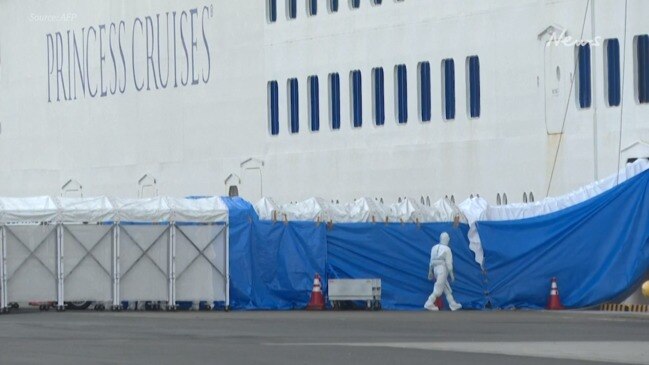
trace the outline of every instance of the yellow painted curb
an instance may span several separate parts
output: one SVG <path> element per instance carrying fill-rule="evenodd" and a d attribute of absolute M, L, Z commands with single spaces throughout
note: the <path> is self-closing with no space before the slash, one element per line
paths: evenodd
<path fill-rule="evenodd" d="M 604 311 L 619 312 L 649 312 L 649 305 L 633 304 L 623 304 L 607 303 L 600 306 L 600 310 Z"/>

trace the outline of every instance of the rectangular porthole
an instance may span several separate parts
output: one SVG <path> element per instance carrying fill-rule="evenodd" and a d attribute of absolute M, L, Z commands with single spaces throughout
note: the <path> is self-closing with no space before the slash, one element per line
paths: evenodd
<path fill-rule="evenodd" d="M 431 85 L 430 62 L 421 62 L 418 67 L 419 71 L 419 75 L 418 79 L 419 83 L 419 95 L 420 117 L 422 122 L 427 122 L 431 121 Z"/>
<path fill-rule="evenodd" d="M 276 22 L 277 18 L 277 0 L 266 0 L 267 8 L 267 13 L 268 23 L 272 23 Z"/>
<path fill-rule="evenodd" d="M 309 98 L 309 104 L 310 127 L 311 131 L 315 132 L 319 131 L 320 120 L 319 119 L 319 82 L 318 77 L 314 75 L 308 78 Z"/>
<path fill-rule="evenodd" d="M 354 128 L 358 128 L 362 126 L 362 84 L 361 71 L 355 70 L 350 73 L 351 102 L 351 110 L 352 124 Z"/>
<path fill-rule="evenodd" d="M 340 78 L 338 73 L 331 73 L 329 76 L 329 99 L 330 121 L 332 130 L 339 130 L 340 128 Z"/>
<path fill-rule="evenodd" d="M 288 106 L 289 126 L 291 134 L 299 133 L 299 98 L 298 81 L 296 78 L 288 79 Z"/>
<path fill-rule="evenodd" d="M 350 2 L 350 7 L 353 9 L 358 9 L 360 6 L 360 0 L 349 0 Z"/>
<path fill-rule="evenodd" d="M 286 0 L 287 2 L 287 18 L 290 19 L 295 19 L 297 16 L 297 0 Z"/>
<path fill-rule="evenodd" d="M 375 125 L 379 126 L 384 125 L 385 119 L 384 92 L 384 73 L 383 68 L 374 68 L 372 71 L 372 81 L 374 94 L 373 101 L 373 109 L 374 119 Z"/>
<path fill-rule="evenodd" d="M 605 60 L 604 58 L 605 66 L 606 98 L 608 106 L 613 107 L 620 106 L 621 100 L 621 89 L 620 66 L 620 51 L 618 39 L 609 39 L 605 41 Z"/>
<path fill-rule="evenodd" d="M 635 59 L 636 63 L 635 67 L 636 71 L 636 90 L 638 102 L 642 104 L 649 103 L 649 35 L 636 36 L 635 44 L 636 42 L 636 55 Z"/>
<path fill-rule="evenodd" d="M 317 3 L 318 0 L 307 0 L 308 10 L 307 8 L 309 16 L 313 16 L 317 15 L 318 10 Z"/>
<path fill-rule="evenodd" d="M 481 113 L 480 74 L 480 65 L 478 56 L 471 56 L 467 58 L 467 91 L 468 113 L 471 118 L 479 118 Z"/>
<path fill-rule="evenodd" d="M 334 13 L 338 12 L 339 6 L 339 0 L 328 0 L 328 9 L 330 13 Z"/>
<path fill-rule="evenodd" d="M 279 135 L 279 94 L 278 85 L 277 81 L 272 81 L 268 83 L 268 110 L 269 130 L 272 135 Z"/>
<path fill-rule="evenodd" d="M 403 124 L 407 123 L 408 118 L 407 83 L 407 69 L 405 64 L 395 66 L 395 71 L 396 79 L 395 77 L 396 92 L 395 90 L 396 98 L 396 108 L 397 120 L 399 124 Z"/>
<path fill-rule="evenodd" d="M 453 59 L 446 59 L 442 61 L 442 97 L 443 101 L 442 105 L 443 109 L 443 115 L 445 120 L 454 120 L 455 118 L 455 81 L 455 68 Z"/>
<path fill-rule="evenodd" d="M 578 76 L 577 91 L 579 108 L 583 109 L 590 108 L 592 103 L 591 70 L 591 52 L 589 44 L 577 46 Z"/>

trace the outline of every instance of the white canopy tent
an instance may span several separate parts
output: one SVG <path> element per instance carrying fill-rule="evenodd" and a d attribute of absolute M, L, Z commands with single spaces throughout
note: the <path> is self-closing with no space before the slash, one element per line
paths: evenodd
<path fill-rule="evenodd" d="M 120 259 L 118 269 L 120 278 L 119 285 L 119 295 L 122 300 L 131 301 L 173 301 L 171 281 L 172 276 L 171 265 L 171 221 L 172 212 L 167 199 L 163 197 L 142 199 L 114 199 L 119 225 L 118 238 L 119 242 L 118 251 Z"/>
<path fill-rule="evenodd" d="M 228 213 L 227 207 L 220 198 L 206 198 L 204 199 L 169 199 L 169 203 L 172 208 L 174 224 L 172 228 L 173 246 L 173 260 L 172 265 L 175 281 L 174 300 L 189 301 L 223 301 L 229 304 L 229 261 L 227 225 Z"/>
<path fill-rule="evenodd" d="M 114 224 L 116 212 L 108 197 L 95 197 L 93 198 L 56 198 L 61 232 L 60 239 L 63 253 L 62 266 L 62 285 L 63 297 L 68 301 L 112 301 L 115 306 L 119 294 L 116 286 L 117 260 Z"/>
<path fill-rule="evenodd" d="M 111 301 L 116 308 L 122 300 L 144 300 L 167 301 L 170 307 L 174 307 L 177 293 L 182 300 L 224 301 L 229 307 L 228 226 L 228 208 L 220 198 L 186 199 L 159 197 L 148 199 L 112 199 L 107 197 L 71 198 L 34 197 L 30 198 L 0 198 L 0 241 L 3 258 L 0 262 L 0 308 L 6 309 L 9 302 L 38 301 L 56 301 L 61 309 L 64 301 Z"/>
<path fill-rule="evenodd" d="M 60 232 L 55 224 L 58 216 L 58 209 L 53 199 L 49 197 L 33 197 L 29 198 L 0 198 L 0 232 L 3 260 L 0 260 L 2 267 L 0 271 L 2 285 L 0 299 L 2 308 L 6 308 L 8 298 L 17 301 L 39 300 L 44 301 L 56 301 L 60 295 L 57 279 L 61 270 L 60 261 L 56 259 L 60 253 L 60 248 L 58 238 Z"/>

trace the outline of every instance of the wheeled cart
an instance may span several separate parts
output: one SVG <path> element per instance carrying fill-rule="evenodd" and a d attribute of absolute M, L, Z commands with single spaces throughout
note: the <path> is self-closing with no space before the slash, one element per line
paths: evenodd
<path fill-rule="evenodd" d="M 342 309 L 342 302 L 349 301 L 365 301 L 368 310 L 381 310 L 381 279 L 328 279 L 328 296 L 334 310 Z"/>

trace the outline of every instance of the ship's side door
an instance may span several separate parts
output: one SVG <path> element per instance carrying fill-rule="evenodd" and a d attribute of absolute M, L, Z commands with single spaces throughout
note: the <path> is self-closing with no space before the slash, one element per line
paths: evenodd
<path fill-rule="evenodd" d="M 561 133 L 563 124 L 571 94 L 571 85 L 574 74 L 574 48 L 561 42 L 554 41 L 550 41 L 545 44 L 544 55 L 545 112 L 545 119 L 546 129 L 548 134 L 557 134 Z"/>

